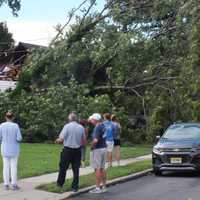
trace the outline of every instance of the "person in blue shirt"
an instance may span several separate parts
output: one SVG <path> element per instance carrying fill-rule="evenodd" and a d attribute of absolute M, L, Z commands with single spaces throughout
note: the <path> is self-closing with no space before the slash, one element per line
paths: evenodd
<path fill-rule="evenodd" d="M 114 146 L 114 138 L 115 126 L 113 122 L 111 120 L 111 115 L 110 113 L 106 113 L 102 116 L 104 116 L 104 120 L 103 124 L 104 124 L 106 130 L 105 131 L 106 137 L 107 153 L 107 158 L 109 166 L 110 168 L 112 165 L 112 154 Z"/>
<path fill-rule="evenodd" d="M 106 150 L 106 142 L 105 127 L 103 123 L 102 124 L 101 116 L 99 113 L 95 113 L 89 117 L 89 122 L 93 124 L 95 126 L 93 130 L 92 137 L 90 161 L 91 161 L 91 166 L 95 171 L 95 178 L 96 186 L 94 189 L 90 190 L 90 193 L 100 193 L 105 192 L 107 191 L 106 186 L 106 173 L 105 166 L 107 153 Z M 102 183 L 102 189 L 100 186 Z"/>
<path fill-rule="evenodd" d="M 14 116 L 12 112 L 7 112 L 5 117 L 7 121 L 1 124 L 0 125 L 0 134 L 1 148 L 1 152 L 3 163 L 3 174 L 4 186 L 7 191 L 9 189 L 10 181 L 11 180 L 12 189 L 14 190 L 18 190 L 20 189 L 18 185 L 17 184 L 17 166 L 19 154 L 19 143 L 22 139 L 22 137 L 19 126 L 15 123 L 13 122 Z"/>

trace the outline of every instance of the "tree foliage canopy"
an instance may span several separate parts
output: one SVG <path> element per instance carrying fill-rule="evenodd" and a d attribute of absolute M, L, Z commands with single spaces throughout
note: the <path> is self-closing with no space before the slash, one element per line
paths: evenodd
<path fill-rule="evenodd" d="M 8 49 L 12 47 L 14 43 L 14 41 L 12 37 L 12 35 L 8 30 L 6 23 L 2 22 L 0 22 L 0 51 L 3 51 Z"/>
<path fill-rule="evenodd" d="M 7 4 L 7 6 L 11 9 L 14 16 L 17 16 L 17 13 L 20 9 L 21 3 L 20 5 L 21 0 L 0 0 L 0 8 L 3 4 Z"/>
<path fill-rule="evenodd" d="M 28 66 L 21 75 L 17 90 L 11 94 L 11 98 L 19 98 L 23 96 L 24 100 L 34 97 L 30 102 L 37 104 L 39 100 L 34 95 L 36 91 L 44 95 L 44 99 L 48 98 L 49 92 L 55 90 L 61 92 L 56 97 L 63 95 L 64 89 L 57 88 L 68 88 L 70 92 L 68 93 L 70 100 L 70 93 L 74 95 L 69 108 L 78 110 L 85 117 L 92 112 L 113 112 L 117 113 L 123 125 L 126 139 L 136 142 L 147 140 L 152 141 L 155 135 L 175 121 L 200 121 L 200 115 L 198 111 L 200 106 L 199 99 L 200 90 L 199 77 L 200 73 L 199 69 L 200 47 L 199 37 L 200 27 L 200 5 L 198 1 L 192 0 L 182 1 L 172 0 L 168 1 L 150 0 L 141 1 L 135 0 L 108 0 L 102 11 L 94 12 L 95 1 L 91 1 L 89 5 L 85 6 L 84 1 L 80 8 L 83 12 L 75 17 L 74 23 L 69 23 L 75 15 L 75 9 L 69 15 L 69 19 L 65 25 L 58 27 L 58 33 L 47 50 L 35 52 L 27 61 Z M 57 100 L 57 104 L 51 102 L 47 107 L 52 107 L 52 109 L 59 110 L 56 106 L 61 103 L 66 108 L 68 104 L 67 98 Z M 73 93 L 72 80 L 76 88 L 82 88 L 80 93 Z M 43 108 L 48 116 L 50 111 Z M 58 113 L 53 117 L 58 120 Z M 76 105 L 80 105 L 81 109 L 77 109 Z M 71 27 L 65 31 L 66 26 Z"/>

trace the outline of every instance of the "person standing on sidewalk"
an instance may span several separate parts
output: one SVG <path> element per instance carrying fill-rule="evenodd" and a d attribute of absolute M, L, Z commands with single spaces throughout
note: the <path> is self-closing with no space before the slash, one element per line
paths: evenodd
<path fill-rule="evenodd" d="M 87 122 L 86 120 L 82 120 L 79 122 L 84 128 L 85 138 L 82 142 L 81 149 L 81 167 L 85 168 L 86 151 L 87 149 L 87 140 L 89 131 L 87 127 L 86 128 Z"/>
<path fill-rule="evenodd" d="M 121 143 L 120 139 L 121 131 L 121 126 L 117 119 L 116 115 L 112 114 L 114 115 L 111 115 L 111 119 L 115 127 L 115 130 L 113 135 L 114 141 L 114 148 L 115 158 L 117 162 L 118 165 L 120 165 L 120 149 Z"/>
<path fill-rule="evenodd" d="M 106 120 L 102 123 L 105 125 L 106 131 L 106 140 L 107 150 L 107 154 L 108 166 L 111 167 L 112 167 L 112 154 L 114 146 L 114 140 L 113 136 L 115 131 L 115 126 L 113 122 L 111 120 L 111 114 L 109 113 L 105 113 L 104 116 L 104 120 Z"/>
<path fill-rule="evenodd" d="M 96 187 L 89 192 L 91 193 L 101 193 L 106 191 L 106 172 L 105 168 L 106 158 L 107 153 L 106 150 L 106 142 L 105 127 L 103 123 L 101 121 L 101 115 L 97 113 L 95 113 L 89 117 L 89 121 L 95 126 L 92 134 L 92 138 L 93 138 L 91 146 L 91 167 L 94 168 L 95 171 Z M 101 183 L 103 185 L 101 189 L 100 187 Z"/>
<path fill-rule="evenodd" d="M 59 172 L 57 180 L 57 184 L 60 188 L 64 185 L 66 176 L 66 173 L 68 169 L 70 164 L 71 164 L 73 173 L 73 181 L 71 187 L 74 192 L 78 191 L 79 183 L 79 171 L 81 159 L 81 146 L 82 142 L 85 138 L 84 130 L 83 126 L 77 123 L 77 117 L 75 113 L 70 113 L 68 117 L 69 121 L 69 123 L 64 126 L 60 134 L 58 139 L 56 139 L 55 143 L 63 143 L 64 147 L 61 153 L 60 157 Z"/>
<path fill-rule="evenodd" d="M 4 187 L 7 191 L 9 189 L 10 181 L 11 180 L 12 189 L 14 190 L 18 190 L 20 189 L 18 185 L 17 184 L 17 166 L 20 148 L 19 147 L 19 143 L 22 139 L 22 137 L 19 126 L 15 123 L 13 122 L 14 118 L 14 114 L 11 112 L 7 112 L 5 117 L 6 121 L 7 122 L 0 124 L 0 136 L 1 148 L 1 152 L 3 163 L 3 173 Z"/>

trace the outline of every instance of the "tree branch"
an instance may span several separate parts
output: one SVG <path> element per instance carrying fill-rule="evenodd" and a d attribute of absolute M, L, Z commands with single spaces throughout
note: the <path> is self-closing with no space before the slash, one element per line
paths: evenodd
<path fill-rule="evenodd" d="M 95 5 L 96 1 L 97 0 L 95 0 L 92 2 L 91 3 L 87 10 L 82 18 L 79 28 L 80 27 L 82 26 L 85 19 L 88 14 L 93 6 Z"/>
<path fill-rule="evenodd" d="M 93 66 L 93 69 L 96 69 L 94 70 L 93 71 L 93 74 L 101 68 L 103 68 L 110 64 L 110 63 L 117 55 L 117 48 L 116 48 L 119 44 L 119 42 L 118 42 L 116 43 L 111 47 L 109 48 L 111 49 L 115 49 L 115 52 L 112 54 L 111 55 L 102 65 L 98 66 L 97 65 L 97 64 Z"/>
<path fill-rule="evenodd" d="M 51 40 L 50 46 L 57 40 L 60 35 L 61 33 L 62 35 L 62 33 L 66 27 L 70 22 L 76 12 L 77 11 L 89 0 L 84 0 L 77 8 L 72 10 L 72 11 L 69 15 L 69 17 L 67 21 L 60 30 L 52 41 Z"/>
<path fill-rule="evenodd" d="M 137 84 L 133 86 L 130 86 L 130 87 L 118 85 L 112 86 L 113 89 L 120 90 L 129 90 L 133 91 L 135 89 L 143 87 L 157 84 L 160 81 L 166 81 L 173 80 L 179 77 L 163 77 L 165 78 L 160 78 L 156 80 L 148 82 Z M 95 91 L 104 90 L 110 89 L 110 86 L 99 86 L 94 88 Z"/>

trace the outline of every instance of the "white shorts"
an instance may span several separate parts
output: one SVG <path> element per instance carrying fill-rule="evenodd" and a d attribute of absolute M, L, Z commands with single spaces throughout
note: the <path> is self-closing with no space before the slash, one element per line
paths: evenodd
<path fill-rule="evenodd" d="M 114 141 L 106 141 L 107 148 L 107 152 L 112 152 L 114 147 Z"/>

